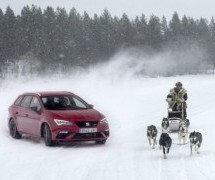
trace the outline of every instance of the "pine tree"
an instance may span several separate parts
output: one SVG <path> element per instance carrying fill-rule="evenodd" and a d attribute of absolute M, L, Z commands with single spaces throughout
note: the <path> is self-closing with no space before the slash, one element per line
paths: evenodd
<path fill-rule="evenodd" d="M 81 47 L 81 41 L 80 41 L 82 30 L 81 21 L 81 17 L 79 13 L 78 14 L 75 8 L 72 8 L 69 13 L 68 20 L 68 38 L 66 42 L 68 49 L 68 62 L 70 65 L 71 66 L 77 65 L 78 64 L 80 51 L 79 47 Z"/>
<path fill-rule="evenodd" d="M 142 14 L 140 18 L 138 17 L 135 18 L 134 24 L 135 34 L 136 34 L 134 38 L 135 43 L 134 44 L 138 46 L 142 46 L 146 45 L 147 37 L 147 23 L 146 18 L 144 14 Z"/>
<path fill-rule="evenodd" d="M 148 23 L 148 39 L 147 41 L 150 47 L 157 49 L 160 48 L 162 40 L 161 31 L 161 26 L 159 18 L 153 15 L 151 15 L 151 16 Z"/>
<path fill-rule="evenodd" d="M 56 19 L 56 31 L 55 40 L 57 45 L 56 50 L 57 61 L 60 61 L 58 62 L 66 65 L 67 63 L 68 53 L 66 52 L 70 51 L 68 49 L 68 45 L 67 41 L 68 37 L 68 15 L 65 9 L 63 8 L 57 8 Z"/>
<path fill-rule="evenodd" d="M 176 11 L 173 15 L 173 16 L 169 24 L 170 32 L 170 39 L 177 44 L 178 42 L 179 41 L 180 41 L 182 33 L 182 29 L 181 20 L 180 20 L 178 15 Z"/>
<path fill-rule="evenodd" d="M 100 24 L 100 31 L 101 29 L 100 36 L 100 46 L 99 50 L 100 50 L 103 57 L 106 58 L 110 56 L 113 51 L 114 45 L 114 41 L 115 41 L 112 35 L 114 33 L 113 28 L 113 21 L 111 16 L 108 10 L 106 8 L 101 16 L 99 20 Z"/>
<path fill-rule="evenodd" d="M 209 39 L 209 34 L 210 36 L 209 32 L 209 29 L 207 24 L 207 20 L 202 18 L 200 18 L 198 25 L 198 37 L 199 43 L 204 43 L 205 45 L 206 41 L 210 40 Z"/>
<path fill-rule="evenodd" d="M 91 52 L 92 32 L 91 28 L 93 23 L 92 20 L 87 12 L 85 11 L 82 17 L 82 31 L 81 46 L 80 53 L 81 61 L 79 61 L 79 65 L 84 66 L 90 65 L 89 64 L 92 56 L 90 50 Z"/>
<path fill-rule="evenodd" d="M 4 36 L 4 38 L 3 43 L 4 41 L 3 48 L 3 53 L 4 51 L 3 59 L 12 59 L 17 58 L 19 54 L 18 53 L 18 42 L 17 25 L 17 20 L 13 11 L 10 7 L 7 7 L 4 17 L 3 21 L 2 32 Z"/>
<path fill-rule="evenodd" d="M 213 69 L 215 69 L 215 21 L 213 17 L 212 16 L 209 26 L 210 37 L 208 50 L 209 54 L 210 57 L 209 57 L 211 65 L 213 66 Z"/>
<path fill-rule="evenodd" d="M 167 41 L 167 40 L 169 36 L 169 28 L 167 22 L 166 17 L 163 16 L 162 18 L 161 25 L 161 32 L 164 42 Z"/>
<path fill-rule="evenodd" d="M 43 14 L 41 8 L 37 8 L 36 6 L 32 6 L 31 10 L 32 12 L 32 22 L 33 20 L 32 28 L 33 32 L 31 48 L 32 47 L 31 53 L 32 52 L 38 59 L 42 60 L 43 58 L 43 51 L 44 51 L 43 47 L 44 39 L 43 41 L 44 33 L 43 28 L 44 30 L 43 21 Z"/>
<path fill-rule="evenodd" d="M 43 50 L 43 54 L 42 55 L 44 63 L 47 63 L 51 65 L 49 66 L 55 66 L 55 62 L 56 62 L 58 58 L 57 55 L 57 49 L 56 32 L 56 14 L 52 7 L 47 7 L 43 14 L 43 38 L 42 36 L 43 44 L 42 42 L 41 47 Z"/>
<path fill-rule="evenodd" d="M 39 24 L 37 24 L 37 19 L 35 18 L 36 8 L 37 7 L 33 6 L 31 8 L 28 6 L 27 6 L 22 9 L 20 19 L 19 17 L 18 22 L 19 27 L 18 29 L 20 48 L 19 47 L 19 52 L 23 55 L 27 53 L 32 53 L 34 44 L 36 43 L 35 40 L 35 35 L 37 31 Z"/>
<path fill-rule="evenodd" d="M 209 25 L 209 30 L 210 36 L 211 38 L 215 38 L 215 22 L 214 17 L 212 17 Z"/>
<path fill-rule="evenodd" d="M 188 29 L 189 23 L 187 17 L 184 15 L 182 19 L 182 32 L 183 36 L 188 36 L 189 34 L 188 33 Z"/>
<path fill-rule="evenodd" d="M 128 18 L 127 14 L 124 13 L 122 16 L 121 20 L 120 21 L 120 28 L 121 34 L 120 32 L 121 38 L 120 36 L 121 42 L 121 43 L 125 45 L 125 46 L 129 46 L 133 45 L 134 41 L 133 39 L 134 35 L 133 37 L 134 33 L 133 28 L 129 18 Z"/>
<path fill-rule="evenodd" d="M 122 36 L 121 33 L 122 33 L 121 28 L 121 23 L 119 18 L 115 16 L 115 17 L 112 18 L 113 25 L 112 36 L 112 37 L 114 40 L 113 46 L 115 51 L 117 51 L 123 44 L 121 36 Z"/>
<path fill-rule="evenodd" d="M 197 41 L 198 35 L 198 30 L 196 21 L 192 18 L 189 18 L 188 21 L 188 32 L 189 36 L 192 41 Z"/>
<path fill-rule="evenodd" d="M 3 76 L 3 68 L 5 61 L 4 46 L 5 41 L 3 32 L 4 20 L 3 22 L 4 18 L 3 20 L 4 16 L 3 12 L 0 8 L 0 78 L 4 77 Z"/>
<path fill-rule="evenodd" d="M 100 19 L 97 14 L 94 14 L 94 16 L 92 24 L 92 32 L 91 37 L 92 35 L 91 40 L 92 38 L 91 42 L 91 46 L 92 52 L 91 51 L 92 57 L 94 61 L 93 63 L 95 63 L 98 58 L 99 60 L 102 54 L 102 51 L 103 47 L 102 46 L 103 44 L 102 40 L 103 36 L 102 33 L 102 29 L 100 21 Z"/>
<path fill-rule="evenodd" d="M 4 53 L 4 45 L 5 41 L 3 32 L 4 20 L 4 15 L 2 10 L 0 8 L 0 59 L 1 65 L 3 62 L 5 61 L 3 61 L 5 56 Z"/>

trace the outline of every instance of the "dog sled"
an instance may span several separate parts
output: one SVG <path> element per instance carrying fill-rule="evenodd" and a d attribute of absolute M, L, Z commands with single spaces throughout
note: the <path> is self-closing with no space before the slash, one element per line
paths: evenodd
<path fill-rule="evenodd" d="M 181 123 L 185 123 L 188 128 L 190 124 L 190 123 L 188 119 L 186 119 L 185 112 L 184 113 L 185 109 L 184 106 L 187 104 L 181 103 L 179 107 L 176 106 L 178 106 L 175 102 L 174 104 L 170 106 L 169 104 L 168 109 L 168 114 L 167 118 L 169 122 L 169 130 L 170 132 L 174 132 L 179 131 L 179 128 Z"/>

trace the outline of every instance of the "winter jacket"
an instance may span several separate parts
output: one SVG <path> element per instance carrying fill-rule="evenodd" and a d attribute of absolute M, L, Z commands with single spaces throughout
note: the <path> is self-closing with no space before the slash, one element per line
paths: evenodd
<path fill-rule="evenodd" d="M 178 92 L 176 88 L 172 88 L 174 89 L 171 89 L 169 95 L 168 93 L 166 101 L 168 102 L 169 106 L 170 107 L 175 110 L 178 110 L 182 108 L 182 103 L 183 105 L 184 112 L 186 115 L 186 110 L 187 106 L 186 101 L 188 98 L 186 89 L 183 88 L 179 91 Z"/>
<path fill-rule="evenodd" d="M 173 88 L 172 90 L 171 88 L 169 95 L 168 93 L 167 98 L 170 98 L 172 102 L 173 101 L 178 102 L 180 103 L 185 102 L 188 98 L 186 89 L 182 88 L 178 93 L 176 89 L 177 88 Z"/>

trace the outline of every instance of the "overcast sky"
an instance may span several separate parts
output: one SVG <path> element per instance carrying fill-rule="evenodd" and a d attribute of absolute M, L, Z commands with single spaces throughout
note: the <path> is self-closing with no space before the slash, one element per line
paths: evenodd
<path fill-rule="evenodd" d="M 145 14 L 148 18 L 152 14 L 162 17 L 164 15 L 169 19 L 176 10 L 181 18 L 184 14 L 191 17 L 198 18 L 203 17 L 209 19 L 213 16 L 215 16 L 215 0 L 0 0 L 0 6 L 3 11 L 5 11 L 6 7 L 9 6 L 13 9 L 16 14 L 20 14 L 22 8 L 26 5 L 31 5 L 33 4 L 39 6 L 44 10 L 47 6 L 51 6 L 55 8 L 58 6 L 63 7 L 68 11 L 74 6 L 81 15 L 85 9 L 92 16 L 94 13 L 101 14 L 106 7 L 110 11 L 112 15 L 121 16 L 125 12 L 132 18 L 138 15 Z"/>

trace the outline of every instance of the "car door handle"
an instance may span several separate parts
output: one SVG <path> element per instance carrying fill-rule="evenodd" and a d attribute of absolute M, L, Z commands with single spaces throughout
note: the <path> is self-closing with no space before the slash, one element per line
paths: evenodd
<path fill-rule="evenodd" d="M 17 111 L 15 114 L 19 114 Z"/>
<path fill-rule="evenodd" d="M 27 117 L 30 115 L 26 114 L 24 115 Z"/>

